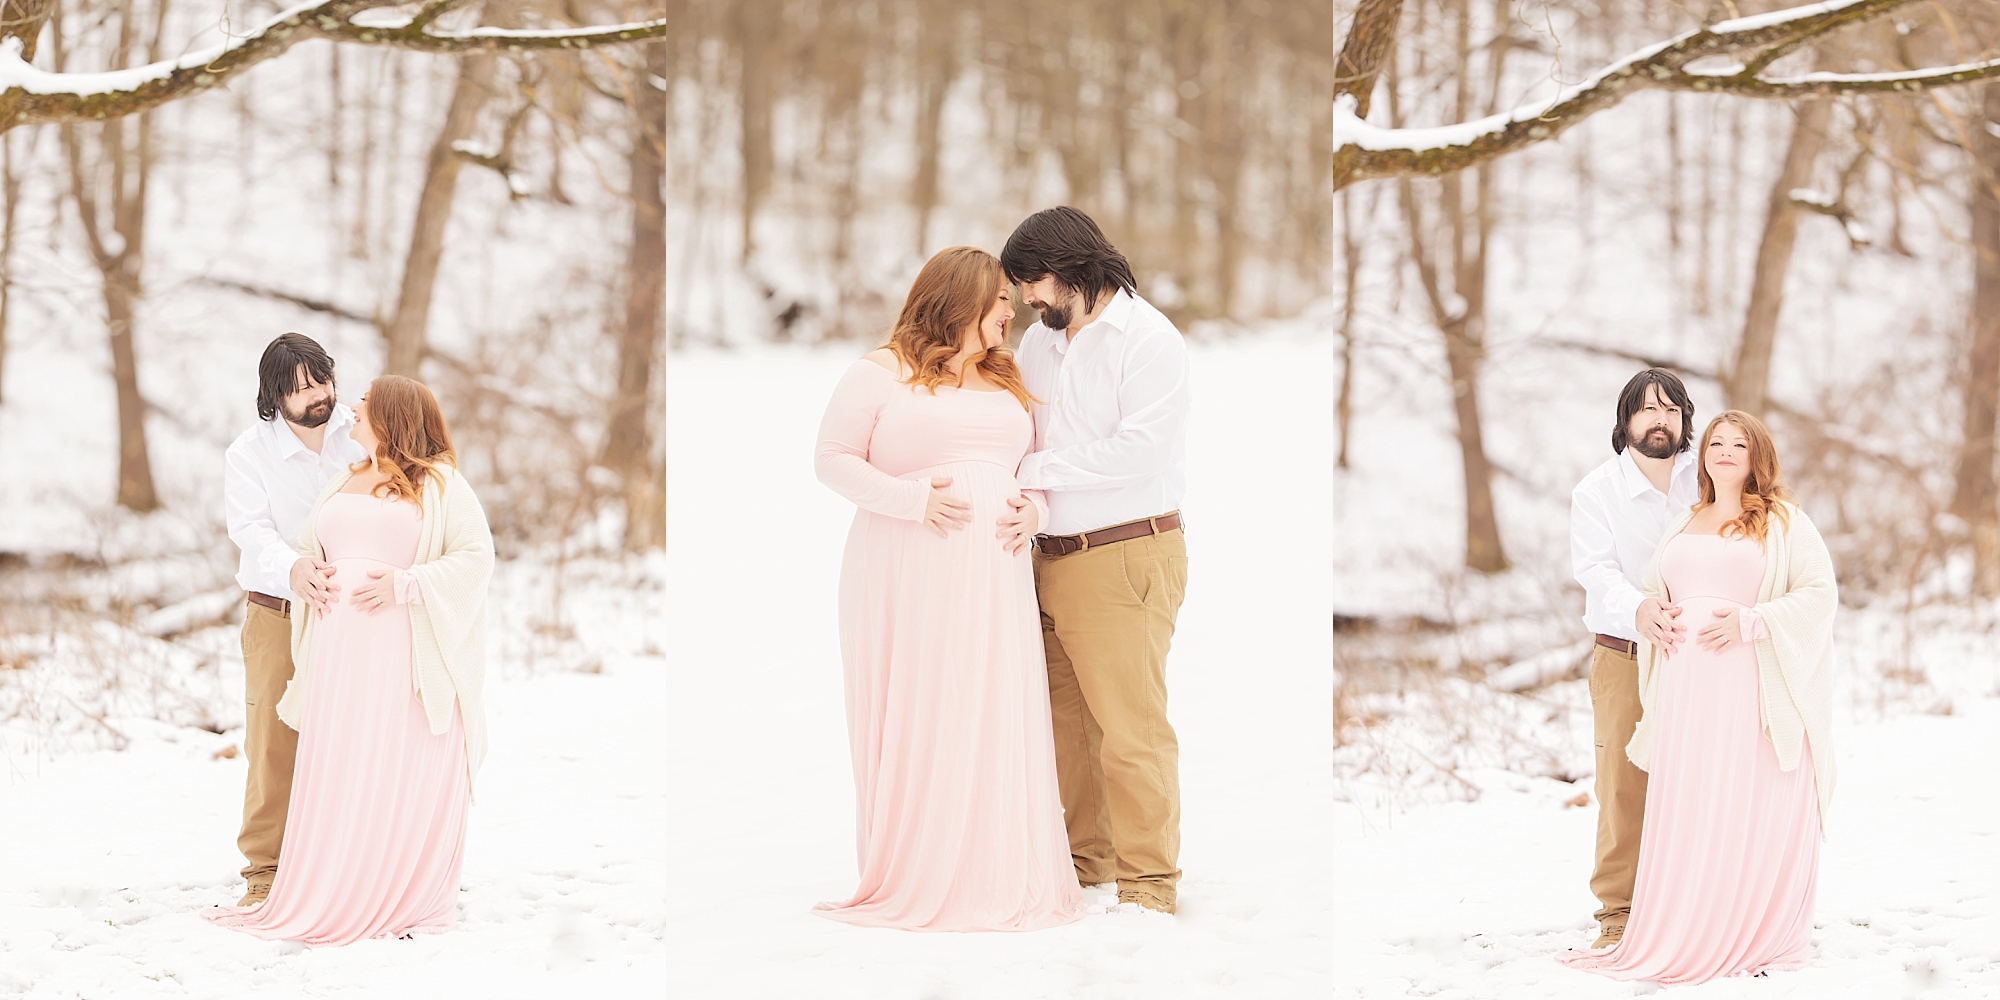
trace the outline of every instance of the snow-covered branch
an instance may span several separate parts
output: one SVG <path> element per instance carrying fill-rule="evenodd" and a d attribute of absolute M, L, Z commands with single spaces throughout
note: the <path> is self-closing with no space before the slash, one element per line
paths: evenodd
<path fill-rule="evenodd" d="M 430 22 L 463 0 L 437 0 L 410 17 L 393 13 L 394 0 L 310 0 L 283 11 L 246 34 L 178 58 L 127 69 L 96 73 L 53 73 L 36 68 L 25 60 L 23 40 L 12 36 L 0 38 L 0 133 L 19 125 L 101 120 L 140 112 L 223 84 L 260 62 L 280 55 L 298 42 L 316 38 L 450 54 L 500 50 L 578 50 L 663 37 L 669 24 L 666 18 L 625 24 L 538 30 L 487 28 L 438 30 Z M 373 10 L 390 16 L 358 17 Z"/>
<path fill-rule="evenodd" d="M 1358 116 L 1356 98 L 1345 93 L 1334 100 L 1335 188 L 1363 179 L 1453 172 L 1558 136 L 1574 124 L 1642 89 L 1674 90 L 1781 99 L 1867 93 L 1911 93 L 2000 76 L 2000 58 L 1943 67 L 1884 73 L 1812 73 L 1790 78 L 1766 79 L 1762 74 L 1773 62 L 1814 38 L 1911 4 L 1917 0 L 1831 0 L 1712 24 L 1636 51 L 1544 101 L 1481 119 L 1443 127 L 1390 129 L 1371 125 Z M 1701 60 L 1745 53 L 1750 57 L 1720 70 L 1689 68 Z"/>

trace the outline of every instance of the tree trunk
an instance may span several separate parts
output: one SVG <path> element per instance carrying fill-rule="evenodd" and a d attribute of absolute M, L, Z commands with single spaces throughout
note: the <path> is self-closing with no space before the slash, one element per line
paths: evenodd
<path fill-rule="evenodd" d="M 0 403 L 4 403 L 4 394 L 9 314 L 12 295 L 12 263 L 21 178 L 15 167 L 14 144 L 12 135 L 0 135 L 0 198 L 4 198 L 4 207 L 0 207 Z"/>
<path fill-rule="evenodd" d="M 0 37 L 11 37 L 21 41 L 23 49 L 19 56 L 23 62 L 32 62 L 42 29 L 57 8 L 57 0 L 0 0 Z"/>
<path fill-rule="evenodd" d="M 780 14 L 773 0 L 737 0 L 732 5 L 740 57 L 739 100 L 740 144 L 743 184 L 741 212 L 741 258 L 747 262 L 754 252 L 754 219 L 771 182 L 773 163 L 771 116 L 775 96 L 771 52 Z"/>
<path fill-rule="evenodd" d="M 1493 467 L 1484 450 L 1477 384 L 1484 355 L 1487 253 L 1492 218 L 1491 169 L 1483 165 L 1474 169 L 1472 203 L 1467 206 L 1463 173 L 1442 176 L 1436 239 L 1428 238 L 1411 180 L 1404 178 L 1397 183 L 1411 254 L 1435 322 L 1443 338 L 1459 438 L 1466 519 L 1465 566 L 1481 573 L 1500 572 L 1508 567 L 1491 490 Z M 1459 66 L 1467 65 L 1472 53 L 1469 4 L 1462 0 L 1450 7 L 1457 21 L 1456 47 Z M 1461 121 L 1474 106 L 1468 74 L 1457 75 L 1455 105 Z M 1490 107 L 1496 101 L 1506 45 L 1496 41 L 1492 46 Z M 1391 123 L 1401 117 L 1391 83 Z M 1452 286 L 1447 296 L 1443 283 L 1448 270 Z M 1441 252 L 1435 242 L 1448 244 Z"/>
<path fill-rule="evenodd" d="M 916 214 L 915 251 L 919 258 L 925 257 L 929 246 L 928 225 L 939 198 L 938 176 L 942 111 L 945 99 L 957 70 L 958 8 L 945 0 L 918 0 L 918 43 L 916 52 L 918 100 L 916 127 L 917 161 L 912 193 L 912 205 Z"/>
<path fill-rule="evenodd" d="M 86 165 L 82 138 L 74 125 L 63 125 L 61 133 L 69 168 L 72 195 L 92 259 L 99 270 L 113 370 L 119 437 L 117 503 L 139 513 L 158 509 L 159 502 L 151 473 L 145 426 L 146 406 L 139 389 L 134 335 L 135 303 L 142 293 L 147 182 L 150 164 L 150 114 L 142 113 L 129 120 L 114 118 L 101 125 L 96 157 Z M 133 4 L 123 4 L 113 65 L 123 67 L 129 64 L 136 37 Z M 107 248 L 97 196 L 108 163 L 112 229 L 122 242 L 115 254 Z M 63 63 L 60 35 L 55 37 L 58 67 Z M 162 22 L 166 18 L 165 0 L 155 12 Z"/>
<path fill-rule="evenodd" d="M 1356 356 L 1355 325 L 1361 256 L 1360 244 L 1355 234 L 1355 224 L 1351 192 L 1343 191 L 1340 195 L 1342 257 L 1345 280 L 1340 332 L 1341 340 L 1341 371 L 1336 398 L 1336 421 L 1338 428 L 1336 467 L 1348 469 L 1351 434 L 1353 370 Z"/>
<path fill-rule="evenodd" d="M 1832 106 L 1828 100 L 1801 101 L 1783 165 L 1769 193 L 1765 226 L 1758 250 L 1746 318 L 1737 356 L 1726 385 L 1729 406 L 1762 417 L 1767 406 L 1770 366 L 1786 280 L 1794 248 L 1800 211 L 1790 198 L 1790 191 L 1811 185 L 1814 162 L 1824 141 Z"/>
<path fill-rule="evenodd" d="M 1347 96 L 1356 98 L 1356 116 L 1366 119 L 1378 78 L 1394 53 L 1396 36 L 1402 12 L 1403 0 L 1360 0 L 1337 58 L 1334 81 L 1334 97 Z M 1336 152 L 1333 157 L 1333 190 L 1342 190 L 1350 183 L 1355 171 L 1354 157 Z"/>
<path fill-rule="evenodd" d="M 387 342 L 385 373 L 417 378 L 426 345 L 429 314 L 455 196 L 456 182 L 464 160 L 453 152 L 454 145 L 472 138 L 481 111 L 493 92 L 495 57 L 489 55 L 463 56 L 445 121 L 427 159 L 425 179 L 417 207 L 396 309 L 385 331 Z"/>
<path fill-rule="evenodd" d="M 664 159 L 667 104 L 665 91 L 649 83 L 652 78 L 667 80 L 667 44 L 648 45 L 643 70 L 634 89 L 634 125 L 628 158 L 630 194 L 633 210 L 627 268 L 627 303 L 618 345 L 618 380 L 601 462 L 621 477 L 625 510 L 624 548 L 636 552 L 664 545 L 664 463 L 649 420 L 655 362 L 664 347 L 665 242 Z"/>
<path fill-rule="evenodd" d="M 1975 263 L 1974 298 L 1971 313 L 1971 337 L 1964 402 L 1964 427 L 1951 510 L 1969 522 L 1975 559 L 1975 591 L 1983 596 L 2000 595 L 2000 500 L 1995 481 L 1996 420 L 2000 420 L 2000 142 L 1989 126 L 1970 130 L 1974 176 L 1970 188 L 1970 214 Z M 1983 89 L 1982 123 L 2000 121 L 2000 83 L 1987 83 Z"/>

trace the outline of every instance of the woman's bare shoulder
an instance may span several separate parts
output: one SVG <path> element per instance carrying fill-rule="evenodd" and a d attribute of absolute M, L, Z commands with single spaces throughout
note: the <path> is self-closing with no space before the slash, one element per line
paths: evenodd
<path fill-rule="evenodd" d="M 889 373 L 895 375 L 902 375 L 902 366 L 894 351 L 887 347 L 883 347 L 872 351 L 863 356 L 863 360 L 871 363 Z"/>

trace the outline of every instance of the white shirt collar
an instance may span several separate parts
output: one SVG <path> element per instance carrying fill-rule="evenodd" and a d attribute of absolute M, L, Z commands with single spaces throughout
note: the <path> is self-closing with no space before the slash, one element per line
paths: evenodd
<path fill-rule="evenodd" d="M 1123 288 L 1118 288 L 1098 318 L 1077 332 L 1077 339 L 1100 324 L 1106 324 L 1122 332 L 1127 330 L 1136 304 L 1134 297 Z M 1053 330 L 1056 351 L 1060 354 L 1065 354 L 1073 339 L 1063 330 Z"/>
<path fill-rule="evenodd" d="M 280 459 L 287 460 L 300 453 L 311 453 L 299 438 L 296 432 L 280 413 L 265 422 L 276 439 Z M 331 416 L 325 426 L 326 433 L 323 439 L 321 456 L 327 444 L 334 438 L 336 431 L 352 428 L 354 421 L 352 410 L 343 404 L 336 403 Z"/>
<path fill-rule="evenodd" d="M 1622 456 L 1625 460 L 1621 466 L 1624 482 L 1628 496 L 1635 498 L 1655 489 L 1652 482 L 1637 465 L 1633 447 L 1628 446 Z M 1694 457 L 1692 448 L 1676 453 L 1669 481 L 1669 493 L 1675 482 L 1679 481 L 1693 467 Z"/>

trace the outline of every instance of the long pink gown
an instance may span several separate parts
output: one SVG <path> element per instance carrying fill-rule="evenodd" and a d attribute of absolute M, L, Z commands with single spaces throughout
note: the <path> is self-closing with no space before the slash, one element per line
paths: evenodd
<path fill-rule="evenodd" d="M 930 931 L 1033 930 L 1072 922 L 1081 916 L 1081 897 L 1061 816 L 1044 660 L 1030 555 L 1007 553 L 996 536 L 996 519 L 1021 492 L 1013 476 L 1033 437 L 1030 415 L 1010 393 L 911 387 L 865 358 L 846 371 L 825 413 L 815 465 L 822 481 L 860 506 L 847 539 L 838 595 L 851 754 L 856 786 L 859 886 L 850 900 L 814 907 L 823 916 L 853 924 Z M 971 523 L 940 538 L 922 523 L 924 491 L 911 483 L 950 476 L 947 493 L 972 504 Z"/>
<path fill-rule="evenodd" d="M 1565 963 L 1621 980 L 1649 980 L 1671 985 L 1803 967 L 1809 954 L 1821 823 L 1809 745 L 1795 770 L 1783 771 L 1760 720 L 1759 670 L 1753 644 L 1734 643 L 1718 654 L 1700 648 L 1694 637 L 1718 609 L 1754 606 L 1761 586 L 1766 556 L 1755 541 L 1684 533 L 1673 537 L 1661 557 L 1661 576 L 1688 629 L 1686 641 L 1662 665 L 1657 700 L 1647 717 L 1655 732 L 1631 917 L 1618 944 L 1559 956 Z"/>
<path fill-rule="evenodd" d="M 317 535 L 343 589 L 327 614 L 315 624 L 290 804 L 277 873 L 267 900 L 249 907 L 220 907 L 203 914 L 218 924 L 268 939 L 293 940 L 317 946 L 448 930 L 455 921 L 469 803 L 469 783 L 462 723 L 455 710 L 450 731 L 434 736 L 414 692 L 409 605 L 395 603 L 370 614 L 349 603 L 370 572 L 408 569 L 414 560 L 422 523 L 418 507 L 404 501 L 338 492 L 326 501 L 316 525 Z"/>

